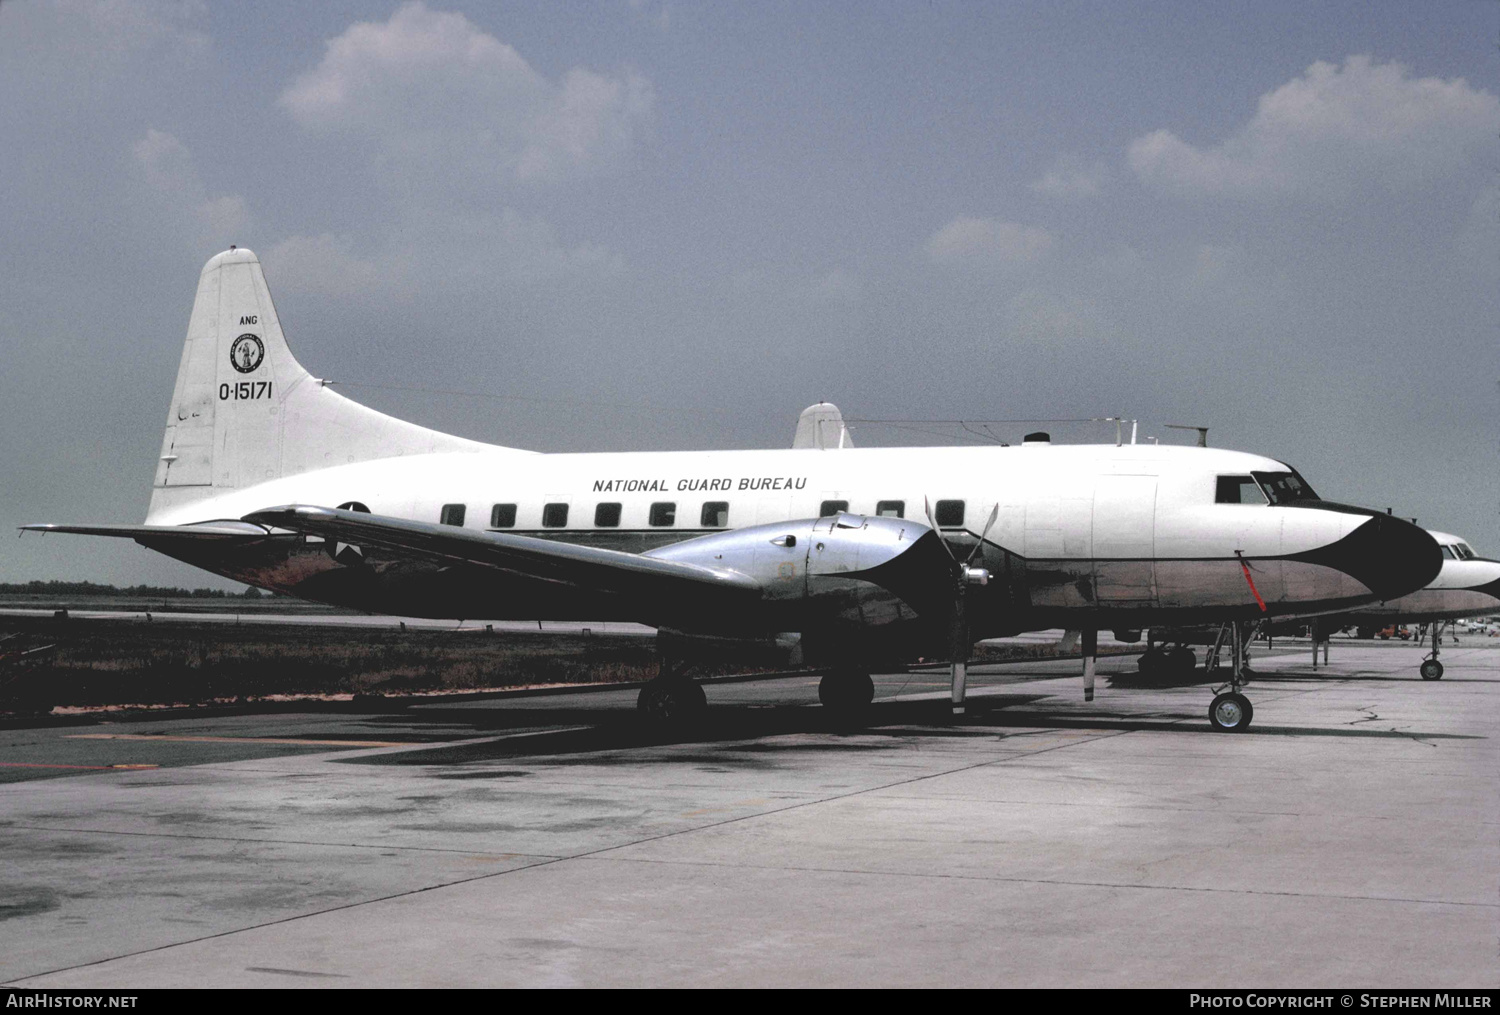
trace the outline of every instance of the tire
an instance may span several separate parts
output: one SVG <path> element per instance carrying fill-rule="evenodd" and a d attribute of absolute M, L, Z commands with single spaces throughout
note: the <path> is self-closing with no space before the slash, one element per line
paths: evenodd
<path fill-rule="evenodd" d="M 678 725 L 698 718 L 707 708 L 706 694 L 701 686 L 692 680 L 669 680 L 658 685 L 654 680 L 642 688 L 637 703 L 638 710 L 655 723 L 662 725 Z"/>
<path fill-rule="evenodd" d="M 1420 673 L 1423 680 L 1429 681 L 1433 681 L 1442 679 L 1444 669 L 1443 665 L 1440 661 L 1433 659 L 1423 660 L 1423 662 L 1420 667 Z"/>
<path fill-rule="evenodd" d="M 857 671 L 837 671 L 826 675 L 820 680 L 818 692 L 820 701 L 825 707 L 847 711 L 861 710 L 872 703 L 874 695 L 873 681 L 868 673 Z"/>
<path fill-rule="evenodd" d="M 1208 710 L 1210 722 L 1214 729 L 1226 732 L 1242 732 L 1249 727 L 1253 718 L 1253 707 L 1246 697 L 1234 692 L 1226 692 L 1215 697 Z"/>
<path fill-rule="evenodd" d="M 1197 656 L 1193 649 L 1185 646 L 1181 646 L 1169 653 L 1168 658 L 1173 674 L 1180 677 L 1188 677 L 1197 671 Z"/>

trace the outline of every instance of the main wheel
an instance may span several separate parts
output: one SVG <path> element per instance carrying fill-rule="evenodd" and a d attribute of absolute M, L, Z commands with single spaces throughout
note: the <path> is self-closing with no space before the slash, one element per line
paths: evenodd
<path fill-rule="evenodd" d="M 1191 676 L 1197 669 L 1197 659 L 1195 651 L 1191 648 L 1186 646 L 1179 646 L 1171 651 L 1168 657 L 1174 675 L 1181 677 Z"/>
<path fill-rule="evenodd" d="M 1440 680 L 1444 672 L 1444 668 L 1441 662 L 1435 659 L 1428 659 L 1423 661 L 1420 667 L 1420 673 L 1423 680 Z"/>
<path fill-rule="evenodd" d="M 684 679 L 676 679 L 668 681 L 650 681 L 642 688 L 637 701 L 638 710 L 654 721 L 664 725 L 681 723 L 699 716 L 707 707 L 706 695 L 701 686 L 692 680 Z"/>
<path fill-rule="evenodd" d="M 1249 727 L 1253 717 L 1253 707 L 1247 697 L 1235 692 L 1226 692 L 1216 696 L 1210 706 L 1208 714 L 1211 724 L 1215 729 L 1228 732 L 1240 732 Z"/>
<path fill-rule="evenodd" d="M 835 671 L 824 676 L 819 683 L 819 700 L 826 707 L 848 711 L 857 711 L 871 704 L 874 696 L 873 681 L 868 673 L 857 671 Z"/>

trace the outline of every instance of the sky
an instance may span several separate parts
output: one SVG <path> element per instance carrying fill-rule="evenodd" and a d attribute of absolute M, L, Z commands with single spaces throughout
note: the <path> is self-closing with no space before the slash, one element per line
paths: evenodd
<path fill-rule="evenodd" d="M 291 347 L 309 370 L 378 410 L 479 440 L 546 451 L 787 447 L 802 407 L 829 399 L 853 420 L 1139 419 L 1139 440 L 1192 441 L 1166 423 L 1209 425 L 1209 443 L 1289 460 L 1325 498 L 1396 510 L 1500 558 L 1500 2 L 1158 2 L 687 3 L 656 0 L 553 3 L 177 3 L 160 0 L 0 0 L 0 524 L 142 521 L 198 274 L 204 260 L 233 243 L 258 252 Z M 31 535 L 0 544 L 0 581 L 56 579 L 231 586 L 124 541 Z M 854 422 L 859 445 L 958 442 L 961 428 Z M 1111 424 L 1051 424 L 1056 440 L 1114 441 Z M 1006 441 L 1039 425 L 991 426 Z"/>

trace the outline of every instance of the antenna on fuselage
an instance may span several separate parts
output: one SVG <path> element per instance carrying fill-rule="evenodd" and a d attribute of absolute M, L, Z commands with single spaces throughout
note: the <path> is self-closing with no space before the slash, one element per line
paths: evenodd
<path fill-rule="evenodd" d="M 1210 427 L 1204 426 L 1173 424 L 1163 424 L 1167 428 L 1197 431 L 1197 446 L 1207 448 L 1207 433 Z"/>

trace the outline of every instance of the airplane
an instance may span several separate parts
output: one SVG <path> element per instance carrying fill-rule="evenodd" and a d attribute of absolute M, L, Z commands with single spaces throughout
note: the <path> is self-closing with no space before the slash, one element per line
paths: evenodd
<path fill-rule="evenodd" d="M 208 260 L 199 280 L 144 524 L 36 524 L 22 529 L 122 537 L 230 579 L 303 598 L 386 614 L 461 619 L 630 620 L 690 636 L 734 637 L 798 631 L 807 664 L 827 668 L 819 688 L 823 704 L 854 716 L 873 699 L 872 666 L 922 657 L 950 661 L 952 710 L 963 714 L 970 647 L 983 638 L 1056 627 L 1082 630 L 1085 697 L 1091 700 L 1098 630 L 1229 622 L 1236 631 L 1260 617 L 1351 608 L 1412 593 L 1436 577 L 1443 556 L 1425 530 L 1380 512 L 1322 501 L 1294 468 L 1272 458 L 1218 449 L 1134 444 L 1056 446 L 1041 432 L 1012 447 L 852 448 L 840 426 L 796 449 L 550 455 L 477 442 L 389 417 L 341 396 L 292 357 L 257 255 L 233 246 Z M 660 722 L 689 721 L 707 705 L 703 690 L 680 663 L 664 658 L 661 673 L 640 691 L 640 710 Z M 1208 709 L 1214 729 L 1243 731 L 1254 716 L 1238 668 Z"/>
<path fill-rule="evenodd" d="M 1466 540 L 1452 534 L 1428 530 L 1438 543 L 1443 559 L 1439 575 L 1423 589 L 1392 600 L 1379 602 L 1330 618 L 1320 620 L 1320 626 L 1355 625 L 1361 637 L 1371 637 L 1378 628 L 1393 624 L 1416 623 L 1430 626 L 1431 648 L 1418 670 L 1423 680 L 1440 680 L 1445 670 L 1439 658 L 1442 627 L 1455 620 L 1500 612 L 1500 561 L 1479 557 Z"/>

